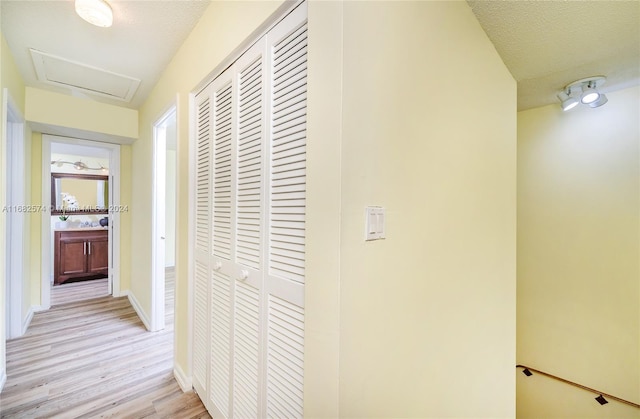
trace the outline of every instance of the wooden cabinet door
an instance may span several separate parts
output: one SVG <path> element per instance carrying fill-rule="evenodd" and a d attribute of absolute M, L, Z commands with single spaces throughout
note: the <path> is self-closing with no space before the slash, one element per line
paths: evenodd
<path fill-rule="evenodd" d="M 56 279 L 56 283 L 61 283 L 70 277 L 85 273 L 87 268 L 86 249 L 86 245 L 84 239 L 80 238 L 68 238 L 59 240 L 59 267 Z"/>
<path fill-rule="evenodd" d="M 76 230 L 74 231 L 56 231 L 54 235 L 55 243 L 55 270 L 54 284 L 58 285 L 70 280 L 97 278 L 103 277 L 108 275 L 108 232 L 105 230 Z"/>
<path fill-rule="evenodd" d="M 87 241 L 88 251 L 88 260 L 87 273 L 100 274 L 108 275 L 108 241 L 107 237 L 92 237 Z"/>

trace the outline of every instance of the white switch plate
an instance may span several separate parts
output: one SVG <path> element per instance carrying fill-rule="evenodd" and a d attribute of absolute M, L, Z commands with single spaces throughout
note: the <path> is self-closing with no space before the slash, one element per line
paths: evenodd
<path fill-rule="evenodd" d="M 383 207 L 371 206 L 366 207 L 365 222 L 365 240 L 368 241 L 381 239 L 385 238 L 385 210 Z"/>

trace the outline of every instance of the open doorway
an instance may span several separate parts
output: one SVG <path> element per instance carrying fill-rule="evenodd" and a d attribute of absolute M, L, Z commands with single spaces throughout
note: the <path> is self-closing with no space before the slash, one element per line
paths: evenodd
<path fill-rule="evenodd" d="M 160 117 L 154 125 L 153 154 L 154 163 L 153 176 L 152 252 L 152 310 L 151 329 L 155 331 L 165 329 L 166 311 L 174 308 L 165 306 L 166 298 L 166 292 L 173 292 L 175 276 L 175 257 L 176 181 L 177 177 L 176 168 L 176 140 L 177 136 L 176 115 L 175 106 Z"/>
<path fill-rule="evenodd" d="M 119 293 L 119 274 L 116 268 L 119 252 L 119 192 L 119 145 L 47 135 L 43 135 L 42 147 L 43 165 L 43 202 L 47 203 L 52 212 L 43 217 L 42 305 L 45 309 L 53 305 L 112 294 L 117 297 Z"/>

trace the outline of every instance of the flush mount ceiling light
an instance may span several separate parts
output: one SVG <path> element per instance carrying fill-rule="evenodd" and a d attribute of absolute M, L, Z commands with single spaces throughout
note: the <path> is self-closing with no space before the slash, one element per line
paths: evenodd
<path fill-rule="evenodd" d="M 598 87 L 604 84 L 606 79 L 602 76 L 595 76 L 575 81 L 571 83 L 564 88 L 564 90 L 557 95 L 561 103 L 561 107 L 565 112 L 575 107 L 581 103 L 593 108 L 594 108 L 604 105 L 608 100 L 605 95 L 598 91 Z"/>
<path fill-rule="evenodd" d="M 108 3 L 104 0 L 75 0 L 75 9 L 77 14 L 86 21 L 96 26 L 103 27 L 110 27 L 113 22 L 113 15 L 112 10 Z"/>

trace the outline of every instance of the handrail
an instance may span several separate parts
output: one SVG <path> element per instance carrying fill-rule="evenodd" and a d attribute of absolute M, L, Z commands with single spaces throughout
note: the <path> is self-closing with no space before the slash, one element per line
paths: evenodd
<path fill-rule="evenodd" d="M 518 364 L 515 368 L 522 368 L 526 370 L 532 371 L 548 377 L 585 390 L 606 398 L 609 398 L 617 401 L 631 406 L 640 409 L 640 404 L 635 403 L 600 391 L 577 383 L 571 381 L 557 376 L 544 372 L 534 368 L 523 365 Z"/>

